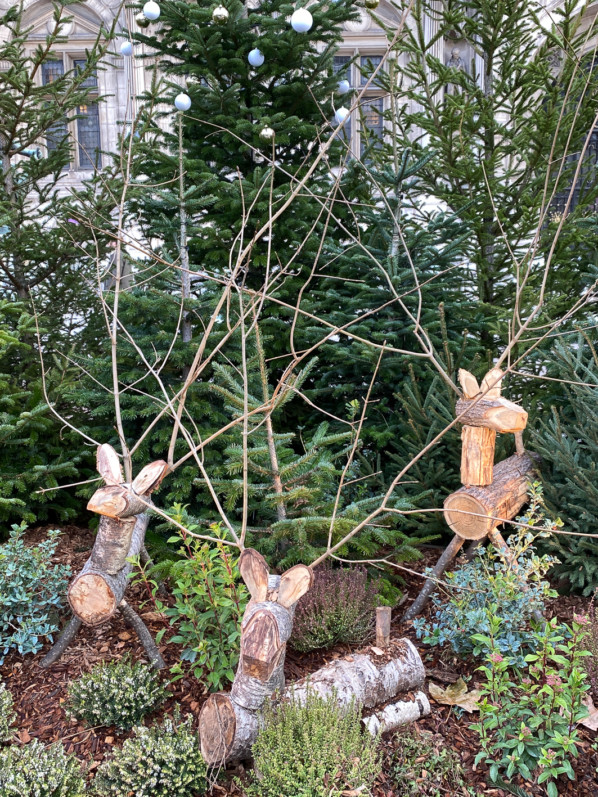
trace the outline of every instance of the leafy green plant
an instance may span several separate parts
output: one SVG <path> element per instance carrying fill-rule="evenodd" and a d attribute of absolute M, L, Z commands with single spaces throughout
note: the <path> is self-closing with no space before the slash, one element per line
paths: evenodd
<path fill-rule="evenodd" d="M 95 667 L 89 672 L 70 684 L 68 693 L 69 701 L 67 710 L 70 715 L 84 720 L 91 726 L 103 725 L 112 726 L 124 730 L 131 728 L 165 699 L 167 692 L 155 670 L 140 662 L 132 663 L 128 658 L 121 661 L 105 663 Z"/>
<path fill-rule="evenodd" d="M 47 748 L 36 739 L 24 746 L 12 745 L 0 751 L 0 797 L 82 797 L 85 793 L 85 786 L 79 761 L 72 755 L 66 755 L 60 742 Z"/>
<path fill-rule="evenodd" d="M 25 540 L 26 524 L 12 526 L 8 542 L 0 546 L 0 666 L 9 650 L 14 649 L 21 654 L 36 653 L 42 648 L 45 640 L 50 639 L 58 629 L 58 616 L 64 600 L 70 569 L 67 565 L 52 564 L 60 532 L 56 530 L 48 531 L 48 538 L 37 546 L 27 546 Z"/>
<path fill-rule="evenodd" d="M 523 664 L 524 655 L 532 649 L 535 639 L 529 630 L 534 613 L 543 610 L 545 600 L 557 594 L 543 577 L 558 560 L 548 555 L 538 556 L 533 544 L 537 537 L 547 536 L 554 523 L 544 517 L 541 485 L 535 482 L 530 489 L 530 505 L 525 515 L 518 518 L 518 522 L 533 526 L 544 526 L 546 531 L 533 533 L 520 526 L 507 540 L 512 562 L 506 561 L 503 552 L 490 545 L 477 551 L 474 559 L 456 571 L 445 575 L 448 584 L 443 593 L 432 598 L 435 609 L 431 622 L 419 617 L 414 622 L 415 633 L 428 644 L 435 645 L 448 643 L 457 654 L 484 655 L 489 651 L 479 637 L 489 634 L 491 625 L 498 619 L 499 629 L 493 636 L 493 645 L 502 653 L 515 658 L 519 664 Z"/>
<path fill-rule="evenodd" d="M 314 574 L 314 585 L 297 603 L 290 645 L 297 650 L 303 652 L 329 647 L 338 643 L 365 643 L 372 635 L 375 625 L 375 609 L 377 601 L 377 585 L 369 580 L 364 566 L 338 569 L 317 569 Z"/>
<path fill-rule="evenodd" d="M 337 797 L 353 789 L 355 793 L 367 795 L 381 767 L 381 759 L 378 749 L 378 740 L 362 731 L 360 710 L 353 705 L 348 712 L 343 712 L 334 699 L 328 701 L 314 694 L 309 694 L 304 706 L 293 700 L 280 704 L 277 708 L 267 707 L 264 724 L 253 747 L 255 773 L 245 792 L 251 797 Z"/>
<path fill-rule="evenodd" d="M 403 797 L 443 797 L 449 794 L 453 797 L 463 797 L 476 793 L 465 784 L 464 771 L 457 752 L 446 745 L 445 739 L 440 734 L 433 734 L 425 731 L 416 733 L 410 729 L 397 732 L 395 739 L 395 744 L 389 766 L 388 775 L 396 790 Z"/>
<path fill-rule="evenodd" d="M 575 776 L 570 759 L 577 756 L 578 731 L 575 724 L 589 713 L 582 701 L 588 688 L 582 659 L 589 654 L 583 647 L 584 627 L 588 621 L 584 616 L 570 626 L 562 625 L 554 618 L 540 630 L 533 632 L 535 653 L 526 655 L 524 668 L 517 668 L 515 657 L 503 656 L 495 642 L 495 634 L 501 630 L 498 618 L 490 626 L 490 634 L 475 634 L 475 640 L 487 650 L 486 664 L 479 668 L 486 678 L 479 704 L 480 720 L 473 728 L 479 732 L 481 749 L 475 760 L 476 764 L 483 760 L 490 766 L 490 778 L 496 782 L 501 773 L 509 780 L 518 774 L 528 781 L 538 785 L 544 784 L 549 797 L 559 797 L 555 779 L 563 773 L 573 781 Z"/>
<path fill-rule="evenodd" d="M 13 699 L 11 693 L 6 687 L 4 683 L 0 683 L 0 743 L 9 741 L 13 738 L 15 731 L 13 726 L 16 720 L 16 715 L 13 709 Z"/>
<path fill-rule="evenodd" d="M 238 662 L 240 639 L 240 622 L 249 597 L 238 572 L 238 557 L 232 555 L 228 546 L 223 542 L 212 545 L 192 537 L 183 532 L 170 538 L 169 543 L 178 545 L 179 558 L 162 560 L 147 572 L 142 569 L 136 579 L 145 582 L 156 610 L 168 617 L 177 632 L 168 642 L 183 645 L 181 660 L 190 664 L 196 677 L 204 679 L 212 690 L 217 691 L 234 679 L 234 671 Z M 171 516 L 191 532 L 200 527 L 189 516 L 185 507 L 176 504 Z M 174 603 L 168 606 L 158 598 L 158 579 L 168 578 Z M 218 525 L 214 523 L 209 530 L 213 536 L 225 538 Z M 173 668 L 174 675 L 182 677 L 183 667 L 179 664 Z M 158 632 L 157 640 L 161 640 L 165 630 Z"/>
<path fill-rule="evenodd" d="M 102 765 L 94 782 L 94 792 L 103 797 L 128 797 L 133 794 L 137 797 L 198 797 L 206 792 L 206 766 L 200 753 L 196 735 L 193 731 L 190 717 L 182 723 L 177 712 L 174 719 L 166 719 L 161 725 L 150 728 L 142 727 L 135 728 L 133 737 L 126 740 L 120 750 L 115 750 L 112 759 Z"/>

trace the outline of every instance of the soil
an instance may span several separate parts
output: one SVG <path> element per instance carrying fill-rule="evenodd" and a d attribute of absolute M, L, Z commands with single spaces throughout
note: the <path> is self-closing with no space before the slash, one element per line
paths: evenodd
<path fill-rule="evenodd" d="M 35 737 L 46 744 L 61 740 L 67 753 L 74 753 L 88 768 L 90 781 L 98 767 L 116 746 L 120 746 L 128 734 L 109 727 L 90 728 L 66 715 L 65 708 L 69 683 L 99 662 L 119 659 L 128 654 L 136 660 L 144 660 L 145 654 L 136 636 L 119 615 L 98 629 L 83 628 L 60 660 L 48 669 L 41 669 L 40 662 L 49 646 L 35 656 L 8 655 L 0 669 L 0 677 L 12 692 L 18 717 L 18 741 L 25 744 Z M 465 772 L 465 781 L 475 794 L 508 797 L 506 791 L 487 785 L 488 771 L 485 765 L 473 766 L 478 749 L 477 733 L 470 728 L 477 719 L 476 713 L 459 716 L 452 708 L 431 701 L 432 714 L 409 727 L 413 733 L 426 734 L 457 751 Z M 404 600 L 394 613 L 391 639 L 410 638 L 422 654 L 428 678 L 443 687 L 463 676 L 471 689 L 477 680 L 476 662 L 455 657 L 450 650 L 426 647 L 417 640 L 410 623 L 401 624 L 400 617 L 421 586 L 420 578 L 410 575 Z M 598 753 L 594 748 L 597 733 L 582 728 L 579 757 L 573 761 L 577 780 L 561 779 L 558 783 L 560 797 L 598 797 Z M 190 674 L 169 684 L 169 698 L 160 709 L 146 718 L 147 725 L 173 713 L 176 703 L 181 705 L 183 714 L 192 713 L 196 723 L 207 692 L 203 684 Z M 142 585 L 128 587 L 127 600 L 140 614 L 154 636 L 166 626 L 160 650 L 169 668 L 179 660 L 180 647 L 167 641 L 175 633 L 152 608 Z M 55 561 L 68 562 L 76 573 L 88 557 L 95 536 L 88 530 L 73 526 L 64 526 Z M 346 645 L 305 655 L 288 650 L 285 670 L 288 683 L 297 680 L 334 659 L 355 652 L 353 647 Z M 374 790 L 375 797 L 400 797 L 389 776 L 394 753 L 401 737 L 391 733 L 383 739 L 384 765 Z M 547 616 L 569 621 L 574 613 L 586 613 L 589 599 L 576 596 L 555 598 L 548 607 Z M 241 795 L 232 778 L 246 774 L 243 765 L 223 772 L 210 797 Z M 436 561 L 440 551 L 430 548 L 415 569 L 421 570 Z M 47 528 L 41 527 L 28 532 L 28 540 L 34 544 L 45 536 Z M 542 787 L 535 789 L 521 783 L 528 794 L 537 797 L 546 794 Z M 426 781 L 426 761 L 421 761 L 421 774 L 415 780 Z M 446 791 L 446 797 L 458 797 L 454 792 Z M 164 680 L 169 681 L 168 670 L 164 670 Z"/>

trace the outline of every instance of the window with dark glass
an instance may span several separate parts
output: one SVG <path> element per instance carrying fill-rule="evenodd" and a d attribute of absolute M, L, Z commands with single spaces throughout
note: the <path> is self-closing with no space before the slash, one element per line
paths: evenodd
<path fill-rule="evenodd" d="M 337 56 L 339 55 L 333 57 L 333 71 L 339 80 L 345 79 L 350 80 L 350 72 L 349 65 L 351 57 L 347 55 Z"/>
<path fill-rule="evenodd" d="M 362 100 L 360 104 L 360 115 L 361 119 L 360 132 L 360 154 L 363 155 L 365 150 L 372 145 L 379 146 L 382 141 L 384 132 L 384 122 L 383 118 L 384 100 L 380 95 L 375 97 L 367 97 Z"/>
<path fill-rule="evenodd" d="M 374 71 L 382 62 L 382 55 L 366 55 L 360 57 L 361 86 L 365 86 Z M 381 83 L 378 79 L 379 71 L 376 77 L 370 84 L 371 87 L 380 87 Z"/>
<path fill-rule="evenodd" d="M 68 135 L 68 129 L 66 117 L 56 121 L 47 129 L 46 136 L 46 146 L 49 152 L 54 152 L 62 143 Z M 45 61 L 42 65 L 42 84 L 46 86 L 50 85 L 64 75 L 64 65 L 62 60 Z M 62 168 L 69 168 L 67 166 Z"/>

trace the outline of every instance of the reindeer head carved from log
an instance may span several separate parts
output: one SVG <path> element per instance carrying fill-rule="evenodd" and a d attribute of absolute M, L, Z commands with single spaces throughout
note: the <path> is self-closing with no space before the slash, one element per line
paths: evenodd
<path fill-rule="evenodd" d="M 493 368 L 485 375 L 480 386 L 471 373 L 463 369 L 459 369 L 459 379 L 465 398 L 458 400 L 456 409 L 460 422 L 465 426 L 489 428 L 499 433 L 518 433 L 523 431 L 527 424 L 528 414 L 523 408 L 501 396 L 501 385 L 504 375 L 500 368 Z"/>
<path fill-rule="evenodd" d="M 245 549 L 241 555 L 239 565 L 241 575 L 251 594 L 251 601 L 247 608 L 242 625 L 241 644 L 241 662 L 243 673 L 264 682 L 268 681 L 275 671 L 284 653 L 292 627 L 292 620 L 296 603 L 310 588 L 313 582 L 313 574 L 310 568 L 301 564 L 294 566 L 280 576 L 270 576 L 266 560 L 255 549 Z"/>
<path fill-rule="evenodd" d="M 107 444 L 102 444 L 97 451 L 97 470 L 107 486 L 99 488 L 90 499 L 87 506 L 88 510 L 107 517 L 120 520 L 143 512 L 147 507 L 147 501 L 139 500 L 145 496 L 149 496 L 160 484 L 168 470 L 168 464 L 162 460 L 155 461 L 145 466 L 130 485 L 124 482 L 124 477 L 118 456 L 113 448 Z"/>

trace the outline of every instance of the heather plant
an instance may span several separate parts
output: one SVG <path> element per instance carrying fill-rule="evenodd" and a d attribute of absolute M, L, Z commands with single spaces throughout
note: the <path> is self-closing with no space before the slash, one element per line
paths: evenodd
<path fill-rule="evenodd" d="M 0 749 L 0 797 L 82 797 L 86 792 L 80 764 L 74 755 L 67 755 L 60 743 L 47 747 L 35 739 L 25 746 L 12 745 L 4 749 Z"/>
<path fill-rule="evenodd" d="M 13 525 L 7 542 L 0 546 L 0 666 L 10 650 L 15 650 L 20 654 L 36 653 L 41 650 L 46 639 L 52 640 L 54 634 L 58 629 L 59 612 L 63 604 L 71 569 L 66 565 L 51 563 L 56 550 L 60 531 L 49 531 L 47 539 L 36 546 L 27 546 L 25 539 L 26 524 L 20 525 Z"/>
<path fill-rule="evenodd" d="M 365 643 L 372 635 L 375 625 L 375 610 L 378 594 L 377 583 L 369 580 L 365 567 L 352 567 L 335 569 L 323 568 L 315 571 L 313 587 L 298 602 L 296 610 L 292 637 L 290 642 L 293 648 L 301 652 L 330 647 L 338 643 Z"/>
<path fill-rule="evenodd" d="M 168 693 L 162 684 L 156 671 L 142 662 L 132 663 L 128 658 L 121 661 L 105 663 L 97 666 L 69 685 L 69 701 L 67 710 L 70 715 L 84 720 L 91 726 L 104 725 L 126 730 L 134 726 L 146 715 L 162 703 Z"/>
<path fill-rule="evenodd" d="M 263 726 L 253 747 L 254 763 L 254 774 L 246 790 L 247 797 L 337 797 L 349 793 L 364 795 L 371 794 L 371 787 L 381 768 L 381 758 L 378 749 L 378 740 L 363 732 L 360 712 L 357 706 L 351 706 L 348 712 L 339 707 L 334 698 L 329 701 L 315 694 L 309 694 L 304 706 L 292 699 L 274 708 L 267 705 Z"/>
<path fill-rule="evenodd" d="M 13 699 L 11 693 L 6 687 L 4 683 L 0 683 L 0 743 L 8 742 L 13 738 L 15 731 L 14 726 L 16 719 L 16 715 L 13 709 Z"/>
<path fill-rule="evenodd" d="M 238 571 L 238 555 L 232 555 L 229 546 L 219 541 L 213 546 L 182 533 L 169 538 L 169 543 L 178 545 L 178 558 L 162 560 L 147 572 L 140 570 L 138 580 L 144 581 L 149 590 L 154 607 L 166 616 L 177 632 L 168 641 L 183 646 L 181 660 L 189 663 L 195 676 L 205 681 L 212 690 L 217 691 L 234 680 L 234 672 L 238 661 L 240 640 L 240 622 L 249 597 Z M 181 505 L 175 505 L 172 517 L 192 533 L 200 528 Z M 158 581 L 168 577 L 174 602 L 169 606 L 159 599 Z M 224 538 L 218 524 L 210 526 L 210 533 L 217 538 Z M 184 670 L 180 663 L 173 668 L 174 677 L 182 677 Z M 160 641 L 165 631 L 161 630 L 156 639 Z"/>
<path fill-rule="evenodd" d="M 474 790 L 466 785 L 464 771 L 458 753 L 447 745 L 442 736 L 424 731 L 417 733 L 410 729 L 399 731 L 395 737 L 395 743 L 389 766 L 388 775 L 398 794 L 404 797 L 443 797 L 450 794 L 454 797 L 468 797 L 475 794 Z"/>
<path fill-rule="evenodd" d="M 173 719 L 168 718 L 161 725 L 150 728 L 136 727 L 133 736 L 125 741 L 122 748 L 114 751 L 112 758 L 101 766 L 94 782 L 94 793 L 106 797 L 181 797 L 198 797 L 206 791 L 206 766 L 200 753 L 196 735 L 193 731 L 190 717 L 181 723 L 178 711 Z"/>
<path fill-rule="evenodd" d="M 564 773 L 571 781 L 576 778 L 570 760 L 578 755 L 579 734 L 575 725 L 589 713 L 583 702 L 584 694 L 589 689 L 583 663 L 589 654 L 584 648 L 584 630 L 588 622 L 587 617 L 575 616 L 572 626 L 560 625 L 555 618 L 533 633 L 535 653 L 526 655 L 524 667 L 518 667 L 516 658 L 503 655 L 495 643 L 495 635 L 501 631 L 498 619 L 490 624 L 490 634 L 475 634 L 476 640 L 488 651 L 485 664 L 479 669 L 487 681 L 482 687 L 482 698 L 479 703 L 480 721 L 472 727 L 479 732 L 481 750 L 475 760 L 476 765 L 483 760 L 490 768 L 490 777 L 496 783 L 503 774 L 510 781 L 516 774 L 536 785 L 544 785 L 548 797 L 559 797 L 555 780 Z"/>
<path fill-rule="evenodd" d="M 526 526 L 544 526 L 547 530 L 535 535 L 524 527 L 519 527 L 507 540 L 511 560 L 505 558 L 504 553 L 490 545 L 477 551 L 472 561 L 446 576 L 446 586 L 441 594 L 432 598 L 435 610 L 430 621 L 423 618 L 416 619 L 413 624 L 418 637 L 432 645 L 449 644 L 457 654 L 484 656 L 490 651 L 482 640 L 488 637 L 491 627 L 498 623 L 498 628 L 493 635 L 493 645 L 501 654 L 510 656 L 522 667 L 525 654 L 532 651 L 537 639 L 529 630 L 535 614 L 543 611 L 545 599 L 557 596 L 544 577 L 557 560 L 549 555 L 538 556 L 533 543 L 537 537 L 547 536 L 554 523 L 545 518 L 542 509 L 540 484 L 531 486 L 529 510 L 517 520 Z"/>

